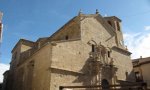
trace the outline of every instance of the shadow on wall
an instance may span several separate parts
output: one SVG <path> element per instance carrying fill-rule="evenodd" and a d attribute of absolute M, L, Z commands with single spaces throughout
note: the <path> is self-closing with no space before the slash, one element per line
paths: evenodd
<path fill-rule="evenodd" d="M 99 62 L 95 61 L 94 59 L 89 57 L 86 61 L 85 64 L 81 70 L 80 71 L 84 74 L 80 76 L 79 75 L 77 79 L 72 82 L 75 83 L 82 83 L 84 85 L 100 85 L 102 81 L 102 79 L 104 79 L 109 80 L 107 81 L 111 84 L 114 77 L 116 77 L 116 73 L 117 69 L 115 68 L 114 70 L 114 66 L 107 65 L 105 66 Z"/>
<path fill-rule="evenodd" d="M 135 74 L 133 70 L 129 73 L 127 72 L 125 72 L 126 77 L 126 81 L 136 82 L 134 81 L 136 81 L 135 78 Z"/>
<path fill-rule="evenodd" d="M 135 79 L 135 75 L 133 69 L 130 73 L 126 72 L 125 71 L 126 79 L 125 81 L 119 80 L 118 79 L 118 83 L 120 83 L 120 85 L 131 85 L 136 82 Z"/>
<path fill-rule="evenodd" d="M 92 59 L 88 58 L 85 63 L 85 64 L 81 70 L 79 71 L 83 73 L 84 74 L 80 76 L 79 75 L 77 79 L 72 82 L 74 83 L 83 83 L 83 85 L 91 85 L 92 78 L 95 76 L 90 75 L 90 65 L 89 65 L 91 60 Z"/>
<path fill-rule="evenodd" d="M 133 69 L 130 73 L 126 72 L 125 71 L 126 79 L 125 81 L 121 81 L 117 79 L 116 73 L 117 71 L 117 67 L 116 67 L 112 65 L 107 65 L 101 64 L 99 61 L 98 63 L 96 59 L 95 61 L 92 57 L 89 56 L 89 57 L 86 61 L 84 65 L 80 71 L 81 73 L 82 71 L 83 75 L 78 76 L 78 78 L 72 82 L 75 83 L 82 83 L 84 85 L 101 85 L 102 78 L 103 79 L 109 80 L 107 81 L 111 84 L 115 84 L 116 82 L 122 84 L 124 84 L 130 82 L 135 82 L 135 75 L 133 71 Z M 98 76 L 99 78 L 96 77 Z M 101 70 L 100 68 L 101 66 Z"/>

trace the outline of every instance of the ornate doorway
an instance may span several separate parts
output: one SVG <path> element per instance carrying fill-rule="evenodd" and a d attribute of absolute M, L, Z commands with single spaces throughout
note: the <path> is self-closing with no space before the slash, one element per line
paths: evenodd
<path fill-rule="evenodd" d="M 102 87 L 102 90 L 109 90 L 109 82 L 105 79 L 103 79 L 101 83 Z"/>

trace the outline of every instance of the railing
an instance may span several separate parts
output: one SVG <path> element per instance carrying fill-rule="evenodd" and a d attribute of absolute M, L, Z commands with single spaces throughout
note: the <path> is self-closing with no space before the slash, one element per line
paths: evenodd
<path fill-rule="evenodd" d="M 132 83 L 134 84 L 124 85 L 110 85 L 106 87 L 107 86 L 96 85 L 82 86 L 61 86 L 60 85 L 59 90 L 68 90 L 66 89 L 71 90 L 82 90 L 80 89 L 84 90 L 82 89 L 87 90 L 147 90 L 147 84 L 145 83 Z"/>

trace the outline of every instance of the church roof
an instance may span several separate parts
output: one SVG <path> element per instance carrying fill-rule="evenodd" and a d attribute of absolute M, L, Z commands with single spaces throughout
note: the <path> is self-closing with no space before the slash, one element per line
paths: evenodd
<path fill-rule="evenodd" d="M 115 19 L 121 22 L 121 19 L 117 18 L 119 17 L 113 16 L 107 16 L 109 17 L 104 17 L 104 19 Z"/>
<path fill-rule="evenodd" d="M 79 23 L 80 26 L 80 23 L 84 18 L 93 17 L 94 18 L 103 25 L 103 27 L 107 30 L 109 34 L 113 36 L 113 35 L 117 34 L 115 32 L 115 30 L 112 26 L 111 27 L 105 19 L 106 18 L 112 18 L 112 17 L 116 19 L 120 20 L 120 19 L 114 16 L 110 17 L 102 17 L 99 13 L 93 14 L 84 14 L 80 13 L 79 15 L 74 17 L 70 20 L 64 25 L 53 34 L 49 37 L 46 37 L 40 38 L 35 42 L 23 39 L 20 39 L 13 49 L 12 52 L 14 51 L 14 50 L 20 42 L 22 42 L 26 44 L 27 42 L 28 44 L 27 45 L 31 46 L 29 45 L 33 46 L 36 42 L 38 42 L 42 40 L 43 42 L 43 39 L 46 43 L 49 39 L 51 42 L 51 40 L 56 34 L 60 32 L 72 22 L 74 22 Z"/>
<path fill-rule="evenodd" d="M 11 52 L 13 52 L 15 49 L 19 44 L 20 43 L 24 44 L 28 46 L 32 46 L 31 47 L 33 46 L 35 42 L 28 40 L 24 39 L 20 39 L 14 47 Z"/>
<path fill-rule="evenodd" d="M 99 14 L 79 14 L 79 15 L 74 17 L 70 20 L 64 25 L 53 34 L 47 39 L 51 39 L 53 37 L 62 30 L 64 29 L 62 28 L 64 28 L 69 24 L 72 22 L 79 22 L 80 23 L 84 18 L 93 17 L 97 19 L 104 27 L 111 35 L 114 35 L 115 33 L 115 29 L 106 22 L 105 18 L 111 18 L 109 17 L 103 17 Z M 120 19 L 114 16 L 111 17 L 118 19 L 120 22 L 121 20 Z M 79 20 L 76 20 L 77 19 Z"/>
<path fill-rule="evenodd" d="M 74 17 L 70 20 L 64 25 L 54 33 L 47 39 L 50 39 L 58 33 L 70 23 L 74 21 L 77 17 L 76 15 L 75 17 Z"/>
<path fill-rule="evenodd" d="M 38 42 L 48 39 L 48 37 L 41 37 L 43 38 L 39 38 L 36 42 Z"/>

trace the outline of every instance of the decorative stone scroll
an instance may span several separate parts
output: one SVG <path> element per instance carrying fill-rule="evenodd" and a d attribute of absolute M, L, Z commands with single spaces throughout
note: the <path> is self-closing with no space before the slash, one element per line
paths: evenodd
<path fill-rule="evenodd" d="M 94 50 L 95 48 L 94 52 L 91 52 L 89 53 L 90 59 L 91 57 L 93 61 L 99 61 L 99 63 L 101 63 L 103 65 L 113 65 L 113 58 L 110 57 L 110 54 L 108 57 L 108 53 L 109 55 L 111 51 L 112 50 L 108 47 L 106 47 L 101 44 L 101 43 L 98 44 L 93 40 L 92 40 L 87 43 L 91 46 L 94 45 Z"/>

